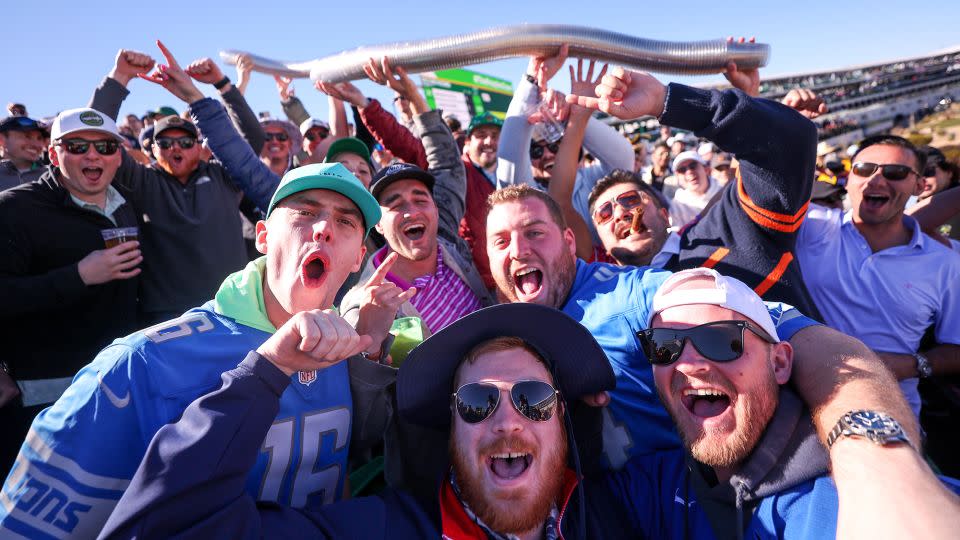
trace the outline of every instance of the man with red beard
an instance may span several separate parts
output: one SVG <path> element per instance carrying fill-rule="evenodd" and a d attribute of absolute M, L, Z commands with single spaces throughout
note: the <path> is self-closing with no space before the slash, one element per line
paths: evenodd
<path fill-rule="evenodd" d="M 632 538 L 622 505 L 579 475 L 588 460 L 591 435 L 599 428 L 598 410 L 579 402 L 580 398 L 596 405 L 603 391 L 611 389 L 615 378 L 600 348 L 587 330 L 562 313 L 541 305 L 495 305 L 462 318 L 415 348 L 397 373 L 396 404 L 400 418 L 448 438 L 449 451 L 437 456 L 407 455 L 420 467 L 431 486 L 429 499 L 418 499 L 405 492 L 389 489 L 377 496 L 299 510 L 258 503 L 243 490 L 243 470 L 250 466 L 277 410 L 279 393 L 289 381 L 284 371 L 310 366 L 250 355 L 238 369 L 225 372 L 221 388 L 193 402 L 179 422 L 165 427 L 156 435 L 133 481 L 101 534 L 103 538 L 201 537 L 205 536 L 347 538 L 553 539 Z"/>

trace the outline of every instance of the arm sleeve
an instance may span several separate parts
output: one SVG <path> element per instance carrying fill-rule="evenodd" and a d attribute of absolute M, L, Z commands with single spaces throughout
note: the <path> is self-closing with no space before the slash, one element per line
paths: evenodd
<path fill-rule="evenodd" d="M 604 175 L 616 169 L 632 171 L 634 163 L 634 155 L 632 147 L 628 139 L 612 127 L 591 116 L 588 122 L 584 135 L 583 146 L 597 161 L 600 167 L 604 169 Z"/>
<path fill-rule="evenodd" d="M 143 357 L 136 350 L 124 345 L 116 344 L 104 349 L 91 364 L 82 369 L 62 397 L 34 420 L 17 460 L 3 487 L 4 504 L 0 505 L 0 538 L 11 530 L 30 538 L 94 538 L 101 529 L 129 483 L 145 450 L 149 435 L 144 436 L 144 424 L 156 423 L 146 388 Z"/>
<path fill-rule="evenodd" d="M 539 88 L 522 77 L 519 83 L 511 101 L 501 131 L 498 146 L 498 155 L 497 178 L 499 186 L 523 183 L 535 185 L 532 173 L 529 151 L 533 130 L 533 126 L 527 122 L 528 112 L 531 106 L 539 102 Z"/>
<path fill-rule="evenodd" d="M 441 118 L 439 111 L 434 110 L 418 115 L 415 119 L 416 129 L 420 132 L 428 163 L 428 170 L 436 179 L 433 191 L 433 197 L 439 213 L 439 227 L 438 234 L 453 242 L 458 240 L 459 225 L 465 211 L 466 175 L 457 144 L 448 128 Z"/>
<path fill-rule="evenodd" d="M 351 105 L 351 111 L 354 122 L 356 138 L 362 141 L 367 147 L 371 153 L 377 141 L 367 128 L 357 107 Z"/>
<path fill-rule="evenodd" d="M 956 270 L 960 265 L 955 264 L 951 265 L 943 265 L 948 273 L 941 291 L 941 301 L 940 308 L 935 325 L 935 335 L 937 343 L 944 344 L 960 345 L 960 276 Z M 960 260 L 955 253 L 945 252 L 945 256 L 956 260 Z M 925 241 L 934 242 L 929 237 Z"/>
<path fill-rule="evenodd" d="M 192 104 L 190 108 L 194 121 L 207 138 L 208 143 L 214 155 L 227 171 L 231 179 L 257 206 L 265 211 L 269 206 L 269 202 L 280 181 L 280 177 L 263 164 L 247 142 L 242 138 L 230 121 L 225 109 L 216 101 L 210 98 L 204 98 Z"/>
<path fill-rule="evenodd" d="M 231 84 L 231 88 L 221 96 L 233 124 L 250 146 L 255 154 L 259 155 L 265 143 L 264 132 L 256 116 L 243 95 L 235 85 Z"/>
<path fill-rule="evenodd" d="M 105 77 L 95 90 L 88 105 L 89 107 L 108 115 L 115 120 L 118 118 L 121 105 L 124 100 L 130 93 L 128 89 L 114 79 L 109 77 Z"/>
<path fill-rule="evenodd" d="M 385 110 L 377 100 L 371 99 L 368 105 L 359 112 L 363 124 L 384 148 L 391 151 L 396 157 L 407 163 L 413 164 L 424 169 L 429 168 L 423 143 L 391 114 Z"/>
<path fill-rule="evenodd" d="M 820 323 L 804 315 L 794 307 L 788 304 L 781 302 L 765 301 L 764 303 L 770 315 L 779 339 L 782 341 L 788 341 L 799 331 L 807 327 L 820 325 Z"/>
<path fill-rule="evenodd" d="M 290 100 L 281 102 L 283 110 L 289 120 L 299 127 L 302 123 L 310 117 L 310 116 L 299 98 L 292 96 Z"/>
<path fill-rule="evenodd" d="M 660 119 L 663 124 L 695 131 L 696 135 L 714 141 L 723 151 L 735 154 L 740 163 L 737 181 L 737 197 L 741 208 L 752 221 L 762 228 L 772 232 L 795 233 L 803 222 L 809 202 L 814 171 L 817 137 L 814 124 L 789 107 L 770 100 L 752 98 L 738 90 L 703 90 L 672 83 L 668 86 L 665 110 Z"/>

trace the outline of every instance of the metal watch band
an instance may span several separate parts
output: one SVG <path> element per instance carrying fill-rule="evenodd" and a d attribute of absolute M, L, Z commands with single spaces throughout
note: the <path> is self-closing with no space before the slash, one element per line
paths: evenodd
<path fill-rule="evenodd" d="M 922 379 L 927 378 L 933 375 L 933 370 L 932 365 L 928 358 L 919 353 L 912 353 L 916 361 L 916 368 L 918 373 L 918 377 Z"/>

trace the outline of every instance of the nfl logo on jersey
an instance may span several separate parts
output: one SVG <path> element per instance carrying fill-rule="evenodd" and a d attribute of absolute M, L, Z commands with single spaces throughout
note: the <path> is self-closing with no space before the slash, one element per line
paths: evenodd
<path fill-rule="evenodd" d="M 317 370 L 310 371 L 298 371 L 298 378 L 300 383 L 307 386 L 316 381 L 317 377 Z"/>

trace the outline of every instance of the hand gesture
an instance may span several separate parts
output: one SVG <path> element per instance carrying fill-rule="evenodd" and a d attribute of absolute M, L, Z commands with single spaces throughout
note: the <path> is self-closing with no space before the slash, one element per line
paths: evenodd
<path fill-rule="evenodd" d="M 796 110 L 809 119 L 814 119 L 829 111 L 822 98 L 812 91 L 805 89 L 793 89 L 782 99 L 781 103 Z"/>
<path fill-rule="evenodd" d="M 148 73 L 155 66 L 155 61 L 147 54 L 129 50 L 121 49 L 117 54 L 114 67 L 108 76 L 126 86 L 130 80 L 142 74 Z"/>
<path fill-rule="evenodd" d="M 532 57 L 528 65 L 528 73 L 536 77 L 540 88 L 546 88 L 548 83 L 552 78 L 560 69 L 567 59 L 569 51 L 569 46 L 563 43 L 555 56 L 546 56 Z"/>
<path fill-rule="evenodd" d="M 563 93 L 549 88 L 543 95 L 541 108 L 529 115 L 528 120 L 529 124 L 534 124 L 550 120 L 541 111 L 545 108 L 554 121 L 565 122 L 570 112 L 570 104 L 568 104 Z"/>
<path fill-rule="evenodd" d="M 397 252 L 391 252 L 382 262 L 364 286 L 359 311 L 359 318 L 357 324 L 357 331 L 373 337 L 372 346 L 379 346 L 386 337 L 401 305 L 410 300 L 417 292 L 416 288 L 411 287 L 405 291 L 392 282 L 386 279 L 386 276 L 398 258 Z"/>
<path fill-rule="evenodd" d="M 237 75 L 237 80 L 236 85 L 242 94 L 245 90 L 246 86 L 249 82 L 253 69 L 253 62 L 248 54 L 241 54 L 237 59 L 236 67 Z"/>
<path fill-rule="evenodd" d="M 287 375 L 300 371 L 308 371 L 327 368 L 370 347 L 371 339 L 368 335 L 359 335 L 348 323 L 332 310 L 312 310 L 295 314 L 256 350 Z"/>
<path fill-rule="evenodd" d="M 108 282 L 119 279 L 128 279 L 138 275 L 142 270 L 136 266 L 143 261 L 138 241 L 128 241 L 107 249 L 93 251 L 78 262 L 78 272 L 84 284 L 89 286 Z"/>
<path fill-rule="evenodd" d="M 412 111 L 417 115 L 428 110 L 426 103 L 416 86 L 402 67 L 393 68 L 388 57 L 384 56 L 379 63 L 371 57 L 364 65 L 364 70 L 368 77 L 375 83 L 388 86 L 410 102 Z"/>
<path fill-rule="evenodd" d="M 282 77 L 274 74 L 274 79 L 282 102 L 286 102 L 295 96 L 295 90 L 292 86 L 292 79 L 288 77 Z"/>
<path fill-rule="evenodd" d="M 364 107 L 367 103 L 367 98 L 356 86 L 349 82 L 333 83 L 329 83 L 318 81 L 314 84 L 317 89 L 331 97 L 351 104 L 359 108 Z"/>
<path fill-rule="evenodd" d="M 578 95 L 570 95 L 565 98 L 567 102 L 592 109 L 599 110 L 622 119 L 628 120 L 647 115 L 652 116 L 659 116 L 664 108 L 666 90 L 665 86 L 647 73 L 630 71 L 618 66 L 600 78 L 600 84 L 595 87 L 594 92 L 597 97 Z"/>
<path fill-rule="evenodd" d="M 599 85 L 602 78 L 607 72 L 609 65 L 605 64 L 600 71 L 595 80 L 593 77 L 595 63 L 594 59 L 589 61 L 587 73 L 585 77 L 583 71 L 583 59 L 578 59 L 576 72 L 571 64 L 569 67 L 571 86 L 570 94 L 575 95 L 593 95 L 595 87 Z M 576 106 L 577 109 L 585 109 L 582 107 Z"/>
<path fill-rule="evenodd" d="M 209 58 L 204 58 L 193 61 L 186 69 L 186 73 L 199 82 L 210 84 L 215 84 L 224 78 L 224 74 L 214 61 Z"/>
<path fill-rule="evenodd" d="M 166 60 L 168 65 L 158 65 L 153 73 L 149 75 L 138 74 L 139 77 L 164 87 L 172 94 L 188 104 L 192 104 L 204 97 L 193 83 L 190 77 L 179 65 L 170 51 L 158 39 L 157 44 Z"/>
<path fill-rule="evenodd" d="M 757 97 L 759 93 L 760 77 L 758 68 L 746 70 L 739 70 L 735 62 L 732 61 L 727 64 L 724 75 L 733 87 L 741 90 L 751 97 Z M 737 41 L 739 43 L 755 43 L 755 37 L 751 37 L 748 42 L 744 37 L 740 37 Z M 734 43 L 734 37 L 728 37 L 727 43 Z"/>

